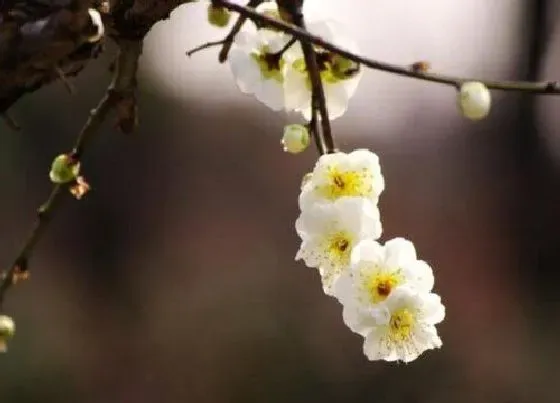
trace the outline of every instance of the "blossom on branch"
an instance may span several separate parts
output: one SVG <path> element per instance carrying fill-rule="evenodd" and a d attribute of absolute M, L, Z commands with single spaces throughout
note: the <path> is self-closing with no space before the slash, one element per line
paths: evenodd
<path fill-rule="evenodd" d="M 354 94 L 362 76 L 362 72 L 358 64 L 326 50 L 315 47 L 315 51 L 325 94 L 326 102 L 330 121 L 343 115 L 347 109 L 349 100 Z M 312 88 L 301 47 L 295 45 L 288 51 L 290 60 L 294 60 L 286 70 L 285 85 L 286 109 L 300 112 L 306 120 L 311 120 L 312 110 Z M 338 23 L 329 20 L 309 23 L 306 29 L 311 33 L 337 45 L 343 49 L 356 53 L 359 51 L 356 44 L 345 32 L 344 28 Z"/>
<path fill-rule="evenodd" d="M 360 149 L 347 153 L 339 152 L 322 155 L 317 162 L 308 180 L 303 187 L 299 198 L 300 208 L 319 201 L 333 201 L 342 197 L 364 197 L 377 204 L 379 196 L 385 188 L 385 184 L 380 165 L 378 156 L 367 149 Z"/>

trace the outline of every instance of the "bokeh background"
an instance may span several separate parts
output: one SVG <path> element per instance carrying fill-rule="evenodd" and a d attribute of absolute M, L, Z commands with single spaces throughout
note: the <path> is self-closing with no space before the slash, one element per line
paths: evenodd
<path fill-rule="evenodd" d="M 228 402 L 525 403 L 558 403 L 560 312 L 559 284 L 560 170 L 560 99 L 494 92 L 492 115 L 474 124 L 457 114 L 453 89 L 368 70 L 346 115 L 333 123 L 338 143 L 345 150 L 366 146 L 380 155 L 387 186 L 380 203 L 385 240 L 400 235 L 415 241 L 420 256 L 434 266 L 437 290 L 447 307 L 447 318 L 439 328 L 445 345 L 408 365 L 366 361 L 359 337 L 344 327 L 338 302 L 322 294 L 318 273 L 293 259 L 299 244 L 293 226 L 298 213 L 297 196 L 302 175 L 311 169 L 317 156 L 312 150 L 296 157 L 283 153 L 279 142 L 283 125 L 298 121 L 298 116 L 275 113 L 238 91 L 226 65 L 216 63 L 217 49 L 186 58 L 185 51 L 205 41 L 217 39 L 226 32 L 206 26 L 203 4 L 180 7 L 147 37 L 140 75 L 140 128 L 134 135 L 121 135 L 109 120 L 98 136 L 82 167 L 94 189 L 80 202 L 66 201 L 32 258 L 31 279 L 8 293 L 6 307 L 17 323 L 17 334 L 0 360 L 0 403 Z M 473 0 L 458 2 L 443 0 L 308 0 L 308 14 L 332 16 L 347 24 L 365 54 L 377 59 L 405 64 L 428 59 L 434 70 L 464 76 L 535 80 L 560 78 L 559 2 L 552 0 Z M 70 97 L 62 84 L 55 84 L 23 99 L 10 111 L 24 129 L 16 133 L 1 125 L 0 174 L 0 260 L 8 266 L 30 228 L 34 210 L 49 193 L 48 169 L 54 156 L 68 150 L 90 110 L 101 97 L 109 80 L 108 66 L 115 50 L 108 42 L 105 54 L 74 81 L 79 94 Z"/>

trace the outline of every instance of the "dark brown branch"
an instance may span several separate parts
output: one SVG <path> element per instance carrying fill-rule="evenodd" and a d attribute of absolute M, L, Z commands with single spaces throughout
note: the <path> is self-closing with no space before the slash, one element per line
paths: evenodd
<path fill-rule="evenodd" d="M 487 80 L 476 78 L 466 78 L 434 73 L 416 71 L 408 66 L 402 66 L 374 60 L 348 51 L 333 44 L 294 25 L 257 13 L 254 9 L 233 3 L 226 0 L 213 0 L 216 4 L 238 13 L 261 24 L 269 26 L 293 35 L 299 40 L 308 42 L 340 55 L 355 62 L 360 63 L 372 69 L 426 81 L 448 85 L 459 88 L 462 83 L 468 81 L 478 81 L 484 83 L 488 88 L 496 90 L 514 91 L 537 94 L 560 95 L 560 83 L 555 81 L 541 82 Z"/>
<path fill-rule="evenodd" d="M 321 119 L 321 129 L 324 146 L 324 150 L 321 150 L 321 154 L 326 153 L 333 153 L 336 149 L 333 136 L 332 136 L 326 98 L 323 86 L 316 54 L 314 47 L 309 41 L 300 41 L 305 61 L 306 67 L 312 87 L 311 106 L 312 110 L 318 111 Z M 305 31 L 305 23 L 301 8 L 293 6 L 288 11 L 294 24 Z"/>
<path fill-rule="evenodd" d="M 233 44 L 235 37 L 239 32 L 243 26 L 247 19 L 242 13 L 238 18 L 236 22 L 227 36 L 223 40 L 223 45 L 218 57 L 219 62 L 223 63 L 227 60 L 231 47 Z M 266 0 L 249 0 L 246 7 L 255 8 Z"/>
<path fill-rule="evenodd" d="M 103 121 L 107 118 L 110 111 L 116 107 L 121 100 L 133 94 L 136 88 L 136 77 L 138 62 L 142 49 L 142 40 L 120 40 L 119 45 L 119 53 L 113 79 L 106 94 L 96 107 L 91 113 L 78 136 L 73 149 L 72 156 L 77 159 L 81 157 L 90 139 L 98 130 Z M 27 272 L 29 260 L 36 245 L 46 229 L 61 199 L 65 185 L 55 184 L 47 200 L 37 211 L 37 219 L 33 228 L 10 268 L 4 272 L 0 280 L 0 309 L 1 311 L 6 291 L 15 283 L 21 274 Z"/>

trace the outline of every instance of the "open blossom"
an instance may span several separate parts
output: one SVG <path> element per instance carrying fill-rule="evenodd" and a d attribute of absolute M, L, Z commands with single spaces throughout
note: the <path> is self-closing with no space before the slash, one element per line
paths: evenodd
<path fill-rule="evenodd" d="M 441 347 L 442 342 L 437 333 L 435 325 L 443 320 L 445 316 L 445 310 L 438 295 L 433 293 L 423 293 L 408 287 L 404 286 L 396 289 L 391 294 L 384 302 L 371 310 L 371 315 L 375 324 L 365 335 L 364 346 L 364 354 L 371 360 L 399 361 L 408 362 L 415 360 L 421 354 L 427 350 Z"/>
<path fill-rule="evenodd" d="M 309 205 L 318 201 L 333 201 L 343 197 L 364 197 L 376 204 L 379 196 L 384 189 L 385 185 L 377 155 L 365 149 L 358 149 L 348 154 L 341 152 L 322 155 L 317 162 L 313 171 L 303 186 L 299 201 L 302 209 Z"/>
<path fill-rule="evenodd" d="M 364 240 L 357 244 L 351 253 L 350 268 L 337 282 L 333 292 L 335 297 L 343 304 L 343 319 L 346 325 L 353 331 L 365 336 L 376 325 L 370 311 L 387 299 L 398 287 L 405 286 L 423 293 L 428 293 L 432 290 L 434 283 L 434 277 L 431 267 L 424 261 L 417 259 L 415 248 L 411 242 L 402 238 L 396 238 L 386 242 L 384 246 L 371 239 Z"/>
<path fill-rule="evenodd" d="M 361 77 L 361 70 L 359 65 L 333 53 L 316 47 L 317 59 L 325 95 L 330 120 L 338 118 L 346 111 L 349 100 L 354 94 Z M 293 46 L 288 52 L 288 58 L 291 62 L 287 67 L 285 75 L 285 91 L 286 109 L 301 112 L 306 120 L 311 120 L 311 83 L 306 68 L 303 54 L 299 46 Z M 310 22 L 307 26 L 308 31 L 344 49 L 355 53 L 358 52 L 357 45 L 346 34 L 341 26 L 333 20 Z"/>
<path fill-rule="evenodd" d="M 296 222 L 296 231 L 302 240 L 302 244 L 296 256 L 296 260 L 302 259 L 308 267 L 316 268 L 320 271 L 325 292 L 331 295 L 334 282 L 340 275 L 349 269 L 351 250 L 362 240 L 370 238 L 377 239 L 381 234 L 382 229 L 378 210 L 369 200 L 361 198 L 343 198 L 331 203 L 317 203 L 303 210 Z"/>
<path fill-rule="evenodd" d="M 279 53 L 291 37 L 284 34 L 265 30 L 245 30 L 238 34 L 228 59 L 231 70 L 241 91 L 245 93 L 252 94 L 260 101 L 272 109 L 278 111 L 285 108 L 284 89 L 284 72 L 286 63 L 284 54 Z"/>

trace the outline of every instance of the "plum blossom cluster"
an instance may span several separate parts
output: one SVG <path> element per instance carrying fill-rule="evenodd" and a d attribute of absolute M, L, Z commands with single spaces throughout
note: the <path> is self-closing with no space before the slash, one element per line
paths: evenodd
<path fill-rule="evenodd" d="M 365 149 L 359 149 L 347 154 L 340 152 L 322 155 L 317 162 L 312 172 L 305 177 L 299 198 L 301 213 L 296 222 L 296 230 L 302 242 L 295 260 L 303 260 L 306 265 L 319 271 L 325 293 L 336 298 L 342 304 L 344 323 L 354 332 L 364 337 L 364 353 L 371 360 L 401 361 L 410 362 L 426 350 L 440 347 L 442 343 L 434 326 L 445 318 L 445 310 L 438 295 L 432 292 L 434 277 L 431 267 L 424 261 L 417 259 L 415 248 L 411 242 L 402 238 L 395 238 L 383 244 L 378 242 L 382 232 L 378 202 L 385 185 L 377 155 Z"/>
<path fill-rule="evenodd" d="M 432 292 L 434 277 L 431 267 L 424 261 L 417 259 L 414 245 L 401 237 L 382 244 L 378 242 L 382 232 L 378 201 L 385 185 L 377 155 L 365 149 L 359 149 L 347 154 L 339 151 L 324 153 L 317 162 L 313 171 L 304 177 L 299 202 L 301 213 L 296 222 L 296 230 L 302 242 L 296 258 L 319 272 L 324 292 L 338 300 L 343 308 L 343 320 L 350 329 L 364 338 L 364 353 L 371 360 L 401 361 L 410 362 L 428 349 L 439 348 L 442 344 L 434 326 L 444 320 L 445 310 L 438 295 Z M 236 36 L 228 61 L 238 86 L 242 92 L 250 94 L 272 109 L 299 112 L 310 122 L 314 107 L 310 71 L 299 43 L 288 34 L 256 25 L 249 25 Z M 346 112 L 349 100 L 355 92 L 361 76 L 359 65 L 338 55 L 317 47 L 313 49 L 330 121 Z M 345 33 L 340 25 L 332 21 L 317 21 L 306 24 L 308 31 L 352 52 L 357 52 L 357 46 Z M 303 151 L 309 143 L 308 130 L 310 126 L 287 125 L 282 141 L 285 151 L 296 153 Z M 463 91 L 458 104 L 475 120 L 484 116 L 485 108 L 476 106 L 487 101 L 476 86 L 471 86 Z M 274 3 L 267 2 L 258 6 L 257 11 L 281 19 L 282 15 Z"/>
<path fill-rule="evenodd" d="M 230 67 L 239 88 L 244 93 L 253 95 L 256 99 L 275 111 L 293 111 L 301 113 L 306 120 L 311 120 L 312 102 L 312 87 L 308 75 L 301 46 L 291 35 L 271 29 L 250 24 L 246 24 L 241 32 L 237 34 L 228 59 Z M 346 111 L 349 100 L 354 94 L 361 77 L 361 71 L 359 65 L 336 54 L 316 47 L 316 54 L 330 119 L 336 119 Z M 307 23 L 307 30 L 349 51 L 357 52 L 356 43 L 350 39 L 341 25 L 331 20 L 318 20 Z M 264 2 L 256 8 L 259 12 L 281 18 L 275 2 Z"/>

